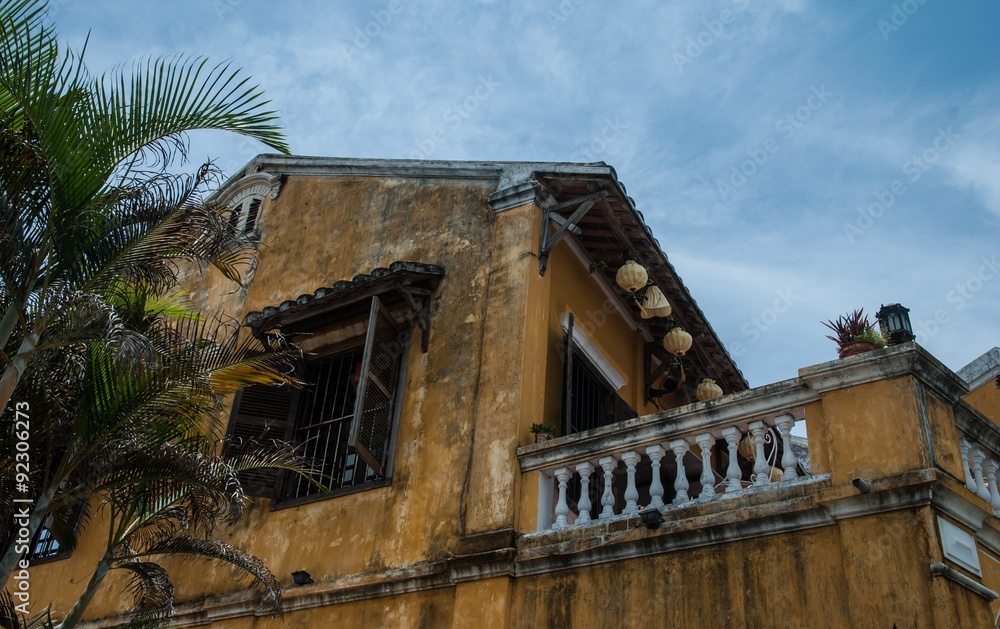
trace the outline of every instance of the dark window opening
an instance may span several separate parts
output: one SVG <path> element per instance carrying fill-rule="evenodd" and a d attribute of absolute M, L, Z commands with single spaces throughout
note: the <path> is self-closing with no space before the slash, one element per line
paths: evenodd
<path fill-rule="evenodd" d="M 300 453 L 312 462 L 317 472 L 314 483 L 300 476 L 291 477 L 284 490 L 282 498 L 291 499 L 319 493 L 322 489 L 316 483 L 333 490 L 382 478 L 366 464 L 348 444 L 353 420 L 363 356 L 363 348 L 355 348 L 325 361 L 308 365 L 305 380 L 313 385 L 302 393 L 292 441 L 301 444 Z"/>
<path fill-rule="evenodd" d="M 70 556 L 71 552 L 69 548 L 60 544 L 50 529 L 52 522 L 52 516 L 48 515 L 43 520 L 41 525 L 36 532 L 31 542 L 27 558 L 30 561 L 57 559 Z"/>
<path fill-rule="evenodd" d="M 244 200 L 237 205 L 233 206 L 229 215 L 229 223 L 240 235 L 250 235 L 254 234 L 259 217 L 262 200 L 261 198 L 251 198 Z"/>
<path fill-rule="evenodd" d="M 245 226 L 243 230 L 244 233 L 252 233 L 255 229 L 261 203 L 261 199 L 252 199 L 249 203 L 247 210 L 247 217 Z"/>
<path fill-rule="evenodd" d="M 365 336 L 339 344 L 340 351 L 333 349 L 320 359 L 306 362 L 297 375 L 309 385 L 300 390 L 287 387 L 253 386 L 245 388 L 235 399 L 230 427 L 230 456 L 248 439 L 265 445 L 276 440 L 294 443 L 315 473 L 310 477 L 268 470 L 241 473 L 240 479 L 247 494 L 276 498 L 280 503 L 292 504 L 358 486 L 373 483 L 389 477 L 390 454 L 404 354 L 410 338 L 409 330 L 398 326 L 378 297 L 373 296 Z"/>
<path fill-rule="evenodd" d="M 614 422 L 613 412 L 617 395 L 601 378 L 583 354 L 574 348 L 573 353 L 573 366 L 569 373 L 571 381 L 568 393 L 572 398 L 566 434 L 571 434 L 599 427 Z"/>
<path fill-rule="evenodd" d="M 565 356 L 563 402 L 563 434 L 573 434 L 600 427 L 635 417 L 638 415 L 600 374 L 598 370 L 573 341 L 574 318 L 570 315 L 563 350 Z"/>

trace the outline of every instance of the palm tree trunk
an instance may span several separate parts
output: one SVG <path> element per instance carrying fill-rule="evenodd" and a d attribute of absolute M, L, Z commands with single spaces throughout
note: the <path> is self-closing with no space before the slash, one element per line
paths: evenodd
<path fill-rule="evenodd" d="M 28 537 L 29 543 L 42 522 L 42 514 L 50 503 L 55 493 L 55 487 L 43 490 L 33 506 L 28 525 L 29 532 Z M 0 583 L 7 583 L 17 568 L 23 554 L 16 551 L 18 545 L 16 539 L 12 539 L 10 544 L 4 551 L 3 557 L 0 561 Z"/>
<path fill-rule="evenodd" d="M 19 317 L 20 309 L 15 297 L 14 303 L 9 304 L 8 308 L 0 319 L 0 348 L 4 347 L 13 331 Z"/>
<path fill-rule="evenodd" d="M 40 330 L 35 329 L 22 342 L 16 354 L 10 364 L 6 367 L 0 380 L 0 408 L 5 410 L 15 387 L 22 376 L 27 367 L 28 361 L 38 344 L 40 337 Z"/>
<path fill-rule="evenodd" d="M 72 629 L 81 619 L 86 609 L 89 605 L 97 591 L 99 585 L 110 569 L 113 552 L 110 548 L 101 560 L 82 594 L 59 626 L 58 624 L 58 629 Z"/>

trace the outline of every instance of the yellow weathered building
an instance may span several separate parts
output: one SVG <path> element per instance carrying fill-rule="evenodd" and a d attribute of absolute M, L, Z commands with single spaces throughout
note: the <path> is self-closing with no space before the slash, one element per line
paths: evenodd
<path fill-rule="evenodd" d="M 259 156 L 216 194 L 248 237 L 260 240 L 259 254 L 240 291 L 217 274 L 190 274 L 188 288 L 204 307 L 240 318 L 265 340 L 279 333 L 308 351 L 302 375 L 315 385 L 301 392 L 245 390 L 225 419 L 238 436 L 290 438 L 321 463 L 329 494 L 292 479 L 258 474 L 245 482 L 259 496 L 245 521 L 219 535 L 262 558 L 283 583 L 285 615 L 278 619 L 256 615 L 254 599 L 223 564 L 167 562 L 176 587 L 175 626 L 262 627 L 993 627 L 1000 587 L 999 397 L 993 384 L 998 362 L 985 360 L 961 378 L 913 342 L 801 369 L 793 379 L 750 389 L 608 165 L 596 164 L 403 161 Z M 87 526 L 72 557 L 32 566 L 34 606 L 51 601 L 56 617 L 73 604 L 99 557 L 101 525 Z M 672 320 L 643 317 L 634 297 L 616 283 L 616 271 L 633 257 L 670 302 Z M 110 576 L 86 614 L 91 627 L 111 626 L 128 618 L 119 583 Z M 672 326 L 685 327 L 694 342 L 681 364 L 661 346 Z M 714 378 L 726 395 L 703 403 L 693 399 L 702 378 Z M 557 424 L 561 436 L 535 444 L 534 423 Z M 807 428 L 808 441 L 790 433 L 796 423 Z"/>

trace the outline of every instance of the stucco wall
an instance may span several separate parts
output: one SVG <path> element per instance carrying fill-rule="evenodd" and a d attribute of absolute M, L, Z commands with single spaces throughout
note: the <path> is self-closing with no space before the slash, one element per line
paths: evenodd
<path fill-rule="evenodd" d="M 505 309 L 487 315 L 485 297 L 495 218 L 485 199 L 497 182 L 300 177 L 290 177 L 277 200 L 264 204 L 260 225 L 263 234 L 258 266 L 244 298 L 216 272 L 189 275 L 187 285 L 194 301 L 242 320 L 246 312 L 282 302 L 401 259 L 442 265 L 447 271 L 437 292 L 429 353 L 420 352 L 418 331 L 409 350 L 392 485 L 271 512 L 267 500 L 259 499 L 245 520 L 236 527 L 219 531 L 219 536 L 261 556 L 286 587 L 294 570 L 308 570 L 317 580 L 387 569 L 448 555 L 461 531 L 460 499 L 466 479 L 481 370 L 490 370 L 489 362 L 505 360 L 502 352 L 481 353 L 484 317 L 492 316 L 515 322 L 514 329 L 499 327 L 490 342 L 496 348 L 519 345 L 519 338 L 507 338 L 525 315 L 512 294 Z M 96 560 L 102 527 L 96 523 L 84 531 L 73 559 L 36 566 L 33 571 L 35 605 L 53 601 L 59 610 L 75 600 Z M 201 562 L 168 562 L 176 587 L 177 602 L 240 590 L 227 566 Z M 122 608 L 121 591 L 106 587 L 86 615 L 99 618 Z M 479 405 L 494 404 L 497 413 L 509 412 L 503 393 L 517 389 L 506 371 L 495 382 L 494 400 L 481 400 Z M 480 513 L 489 507 L 481 502 L 467 505 L 468 513 Z M 501 448 L 513 458 L 514 437 Z M 479 434 L 479 441 L 488 449 L 493 436 Z M 484 501 L 489 497 L 480 491 L 473 499 Z M 513 467 L 506 470 L 513 484 Z M 513 485 L 506 491 L 513 501 Z"/>

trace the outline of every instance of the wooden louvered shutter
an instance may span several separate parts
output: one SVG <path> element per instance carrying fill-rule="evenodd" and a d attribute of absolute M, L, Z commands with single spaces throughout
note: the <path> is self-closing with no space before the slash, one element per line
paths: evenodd
<path fill-rule="evenodd" d="M 236 456 L 239 452 L 239 446 L 251 440 L 265 446 L 269 446 L 275 441 L 285 441 L 289 439 L 292 426 L 294 422 L 295 403 L 298 397 L 298 391 L 288 386 L 279 386 L 252 385 L 238 392 L 234 401 L 229 430 L 229 447 L 226 456 Z M 253 470 L 240 473 L 239 478 L 246 494 L 253 496 L 274 497 L 278 470 Z"/>
<path fill-rule="evenodd" d="M 359 382 L 352 427 L 349 444 L 376 474 L 383 475 L 394 412 L 396 391 L 403 346 L 399 327 L 377 297 L 373 297 Z"/>
<path fill-rule="evenodd" d="M 573 336 L 574 324 L 574 315 L 569 313 L 564 339 L 563 355 L 564 365 L 563 422 L 562 434 L 567 435 L 572 433 L 573 382 L 574 368 L 573 364 L 574 354 Z"/>
<path fill-rule="evenodd" d="M 638 417 L 637 412 L 619 395 L 612 393 L 614 396 L 614 413 L 613 422 L 619 422 Z"/>

